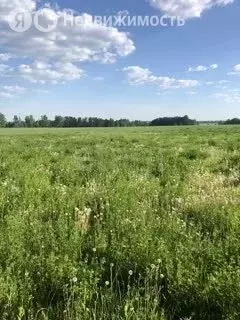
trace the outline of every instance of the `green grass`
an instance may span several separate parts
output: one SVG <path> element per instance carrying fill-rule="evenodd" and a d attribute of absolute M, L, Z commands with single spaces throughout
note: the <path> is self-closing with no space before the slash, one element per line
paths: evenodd
<path fill-rule="evenodd" d="M 172 320 L 188 319 L 231 320 L 240 319 L 240 127 L 197 126 L 193 127 L 105 129 L 0 129 L 0 319 L 5 320 L 91 320 L 125 319 L 138 320 Z"/>

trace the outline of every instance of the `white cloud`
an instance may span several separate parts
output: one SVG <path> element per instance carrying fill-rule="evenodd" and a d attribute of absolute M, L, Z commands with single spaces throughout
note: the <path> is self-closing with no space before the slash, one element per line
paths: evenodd
<path fill-rule="evenodd" d="M 207 84 L 206 85 L 210 86 L 214 85 L 214 82 L 210 81 L 205 83 Z"/>
<path fill-rule="evenodd" d="M 9 19 L 13 17 L 13 12 L 18 12 L 20 13 L 30 11 L 30 12 L 34 10 L 36 7 L 36 1 L 34 0 L 1 0 L 0 3 L 0 20 L 5 22 L 9 21 Z"/>
<path fill-rule="evenodd" d="M 15 67 L 11 67 L 5 64 L 0 64 L 0 71 L 1 75 L 5 77 L 18 78 L 22 78 L 29 81 L 33 83 L 44 84 L 48 83 L 53 84 L 64 83 L 65 81 L 69 81 L 79 79 L 84 76 L 84 71 L 79 67 L 77 65 L 70 62 L 61 61 L 53 62 L 47 62 L 43 60 L 36 60 L 30 64 L 22 64 Z"/>
<path fill-rule="evenodd" d="M 200 65 L 196 67 L 189 67 L 188 70 L 190 72 L 199 72 L 208 70 L 208 67 Z"/>
<path fill-rule="evenodd" d="M 218 64 L 213 64 L 209 66 L 209 70 L 210 69 L 214 70 L 218 68 Z"/>
<path fill-rule="evenodd" d="M 50 83 L 55 84 L 67 81 L 79 79 L 83 76 L 84 72 L 77 66 L 69 62 L 65 62 L 47 63 L 43 61 L 34 61 L 31 65 L 27 65 L 23 64 L 17 67 L 15 74 L 33 83 L 37 83 L 41 84 Z"/>
<path fill-rule="evenodd" d="M 12 86 L 5 85 L 1 86 L 0 87 L 0 98 L 7 98 L 5 99 L 14 98 L 16 96 L 20 95 L 26 92 L 26 88 L 16 85 Z"/>
<path fill-rule="evenodd" d="M 128 16 L 130 14 L 128 10 L 121 10 L 117 12 L 117 16 L 122 16 L 120 17 Z"/>
<path fill-rule="evenodd" d="M 188 72 L 202 72 L 210 70 L 214 70 L 218 68 L 218 65 L 217 64 L 213 64 L 209 66 L 206 66 L 201 65 L 194 67 L 190 67 L 188 68 Z"/>
<path fill-rule="evenodd" d="M 232 83 L 228 80 L 221 80 L 217 82 L 221 85 L 229 84 Z"/>
<path fill-rule="evenodd" d="M 41 25 L 46 27 L 52 23 L 54 19 L 58 20 L 57 26 L 53 31 L 46 33 L 41 32 L 32 25 L 29 30 L 21 33 L 11 30 L 9 22 L 15 21 L 16 17 L 13 15 L 17 12 L 27 12 L 33 14 L 34 10 L 38 10 L 39 0 L 0 0 L 0 47 L 4 48 L 4 52 L 0 52 L 0 73 L 1 77 L 8 77 L 14 79 L 20 78 L 38 84 L 56 84 L 78 79 L 84 76 L 84 70 L 78 65 L 87 62 L 97 62 L 105 64 L 114 63 L 119 57 L 123 57 L 130 54 L 135 50 L 135 46 L 128 33 L 124 32 L 120 32 L 117 28 L 109 27 L 95 23 L 90 15 L 84 13 L 80 14 L 71 10 L 62 10 L 57 6 L 53 7 L 49 4 L 43 5 L 42 14 L 39 19 Z M 28 61 L 21 65 L 18 61 L 18 66 L 14 62 L 14 67 L 7 64 L 10 59 L 20 59 L 23 58 Z M 0 92 L 1 97 L 9 98 L 13 96 L 13 92 L 2 88 Z M 64 24 L 64 19 L 72 18 L 72 15 L 81 22 L 71 26 L 71 22 Z"/>
<path fill-rule="evenodd" d="M 94 77 L 93 80 L 96 81 L 104 81 L 104 77 L 98 76 L 96 77 Z"/>
<path fill-rule="evenodd" d="M 15 58 L 15 56 L 9 53 L 0 53 L 0 61 L 6 62 L 10 60 L 11 59 Z"/>
<path fill-rule="evenodd" d="M 28 9 L 31 13 L 37 6 L 35 0 L 24 0 L 24 4 L 19 0 L 0 0 L 0 46 L 8 50 L 11 54 L 15 54 L 20 57 L 24 56 L 36 59 L 43 57 L 49 60 L 58 60 L 71 62 L 96 61 L 104 63 L 112 63 L 120 56 L 127 56 L 135 50 L 135 46 L 128 33 L 124 32 L 120 32 L 117 28 L 109 27 L 94 23 L 91 16 L 86 13 L 75 15 L 82 22 L 77 25 L 71 25 L 71 23 L 64 24 L 64 17 L 71 18 L 70 13 L 66 14 L 65 10 L 54 9 L 48 6 L 43 9 L 39 21 L 42 26 L 46 26 L 51 25 L 54 19 L 58 20 L 57 26 L 53 31 L 45 33 L 39 31 L 33 26 L 28 30 L 21 33 L 12 31 L 9 26 L 8 22 L 12 21 L 16 18 L 13 13 L 17 10 L 21 12 Z"/>
<path fill-rule="evenodd" d="M 217 81 L 214 81 L 216 82 L 211 81 L 204 83 L 208 86 L 214 86 L 218 88 L 228 88 L 228 85 L 232 84 L 231 83 L 231 81 L 227 80 L 221 80 Z"/>
<path fill-rule="evenodd" d="M 222 92 L 220 92 L 213 94 L 214 99 L 215 98 L 220 99 L 226 102 L 227 103 L 231 104 L 240 103 L 240 89 L 229 89 L 229 90 Z"/>
<path fill-rule="evenodd" d="M 11 72 L 12 68 L 9 66 L 5 64 L 0 64 L 0 72 L 1 76 L 2 76 L 10 72 Z"/>
<path fill-rule="evenodd" d="M 7 99 L 15 97 L 13 95 L 7 92 L 3 91 L 2 92 L 0 88 L 0 98 L 7 98 Z"/>
<path fill-rule="evenodd" d="M 234 2 L 234 0 L 149 0 L 152 6 L 171 16 L 179 16 L 186 19 L 193 18 L 199 18 L 204 11 L 212 8 L 216 6 L 225 6 Z"/>
<path fill-rule="evenodd" d="M 191 92 L 187 92 L 187 94 L 192 95 L 197 95 L 199 93 L 195 91 L 189 91 Z"/>
<path fill-rule="evenodd" d="M 238 64 L 234 66 L 231 72 L 228 73 L 228 75 L 240 75 L 240 64 Z"/>
<path fill-rule="evenodd" d="M 47 94 L 50 92 L 48 90 L 42 89 L 33 89 L 32 91 L 39 94 Z"/>
<path fill-rule="evenodd" d="M 130 67 L 123 68 L 122 71 L 126 73 L 128 81 L 131 85 L 155 85 L 163 89 L 182 88 L 189 88 L 194 87 L 199 85 L 199 82 L 196 80 L 185 80 L 172 78 L 164 76 L 157 76 L 155 75 L 148 69 L 137 66 L 128 66 Z"/>
<path fill-rule="evenodd" d="M 122 69 L 122 71 L 126 72 L 128 79 L 129 83 L 133 85 L 140 85 L 145 84 L 150 82 L 150 78 L 152 77 L 152 74 L 150 70 L 136 66 L 130 66 Z"/>

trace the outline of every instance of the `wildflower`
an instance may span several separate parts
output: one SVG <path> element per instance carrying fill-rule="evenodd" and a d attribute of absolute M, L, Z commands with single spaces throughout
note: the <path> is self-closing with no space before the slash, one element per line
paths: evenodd
<path fill-rule="evenodd" d="M 82 211 L 78 209 L 77 211 L 75 207 L 75 212 L 77 216 L 76 215 L 77 223 L 77 228 L 83 231 L 84 230 L 86 231 L 88 229 L 90 216 L 91 212 L 91 208 L 89 208 L 85 207 Z"/>
<path fill-rule="evenodd" d="M 93 248 L 93 252 L 96 252 L 98 250 L 95 248 Z"/>
<path fill-rule="evenodd" d="M 106 259 L 104 257 L 101 259 L 101 263 L 104 264 L 106 263 Z"/>
<path fill-rule="evenodd" d="M 131 270 L 129 270 L 128 274 L 129 272 L 129 276 L 132 276 L 133 275 L 133 271 Z"/>
<path fill-rule="evenodd" d="M 106 281 L 105 284 L 107 286 L 109 286 L 110 282 L 108 281 Z"/>
<path fill-rule="evenodd" d="M 76 278 L 78 277 L 73 277 L 72 281 L 74 282 L 72 283 L 76 283 L 78 279 Z"/>
<path fill-rule="evenodd" d="M 113 262 L 112 264 L 111 262 L 110 267 L 113 268 L 114 266 Z"/>

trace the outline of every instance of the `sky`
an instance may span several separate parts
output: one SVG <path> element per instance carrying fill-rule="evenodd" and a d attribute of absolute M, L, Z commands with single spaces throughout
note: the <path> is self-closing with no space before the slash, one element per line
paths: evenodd
<path fill-rule="evenodd" d="M 198 120 L 221 120 L 240 116 L 240 0 L 234 0 L 103 0 L 90 0 L 86 1 L 68 0 L 49 1 L 25 0 L 0 0 L 0 112 L 4 113 L 9 119 L 16 115 L 23 117 L 30 114 L 36 117 L 45 114 L 52 118 L 56 115 L 91 116 L 148 120 L 163 116 L 187 115 Z M 147 21 L 149 25 L 138 23 L 138 17 Z"/>

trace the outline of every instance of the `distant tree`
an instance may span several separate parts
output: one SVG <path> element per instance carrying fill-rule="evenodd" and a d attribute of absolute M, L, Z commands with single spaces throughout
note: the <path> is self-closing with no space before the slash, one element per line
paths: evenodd
<path fill-rule="evenodd" d="M 64 125 L 64 117 L 60 116 L 56 115 L 58 116 L 55 116 L 55 118 L 53 122 L 53 126 L 56 127 L 63 127 Z"/>
<path fill-rule="evenodd" d="M 40 120 L 37 122 L 39 122 L 39 126 L 42 127 L 49 127 L 50 125 L 50 120 L 48 120 L 48 118 L 46 115 L 42 115 Z"/>
<path fill-rule="evenodd" d="M 27 116 L 25 118 L 25 126 L 30 128 L 34 127 L 35 123 L 34 117 L 31 115 Z"/>
<path fill-rule="evenodd" d="M 166 117 L 154 119 L 150 124 L 152 126 L 166 126 L 183 125 L 193 125 L 197 124 L 196 120 L 192 120 L 186 115 L 183 117 Z"/>
<path fill-rule="evenodd" d="M 82 127 L 82 118 L 80 117 L 78 118 L 77 119 L 77 127 Z"/>
<path fill-rule="evenodd" d="M 230 119 L 222 123 L 219 124 L 232 125 L 239 125 L 240 123 L 240 119 L 236 118 L 232 118 L 234 119 Z"/>
<path fill-rule="evenodd" d="M 79 117 L 78 118 L 71 116 L 64 116 L 56 115 L 53 120 L 48 119 L 47 115 L 42 115 L 39 120 L 35 120 L 33 116 L 29 115 L 25 117 L 24 121 L 20 120 L 22 119 L 16 115 L 14 116 L 13 121 L 7 122 L 3 114 L 0 114 L 0 126 L 5 126 L 9 128 L 16 127 L 63 127 L 67 128 L 80 127 L 123 127 L 142 126 L 146 126 L 150 124 L 148 121 L 137 121 L 139 120 L 131 121 L 128 119 L 123 119 L 115 120 L 111 118 L 107 119 L 95 117 L 83 117 L 85 118 Z M 187 115 L 185 118 L 186 122 L 188 121 Z"/>
<path fill-rule="evenodd" d="M 24 125 L 24 123 L 21 119 L 21 118 L 16 115 L 14 115 L 13 120 L 13 127 L 17 128 L 25 126 Z"/>
<path fill-rule="evenodd" d="M 86 117 L 82 119 L 82 127 L 89 127 L 88 117 L 87 119 Z"/>
<path fill-rule="evenodd" d="M 71 127 L 69 128 L 73 127 L 77 127 L 78 126 L 78 122 L 76 118 L 74 117 L 68 116 L 64 118 L 64 122 L 63 125 L 65 127 Z"/>
<path fill-rule="evenodd" d="M 114 119 L 110 118 L 107 123 L 109 124 L 106 126 L 110 127 L 114 127 L 115 126 L 115 122 Z"/>
<path fill-rule="evenodd" d="M 0 114 L 0 127 L 5 127 L 7 122 L 6 119 L 5 115 L 1 113 Z"/>

